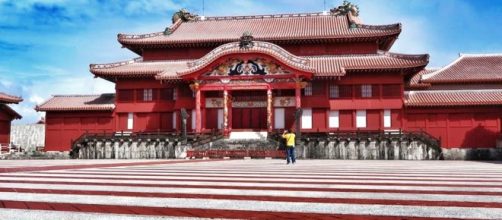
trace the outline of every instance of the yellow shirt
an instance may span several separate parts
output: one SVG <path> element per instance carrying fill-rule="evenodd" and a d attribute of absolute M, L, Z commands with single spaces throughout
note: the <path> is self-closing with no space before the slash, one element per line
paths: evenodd
<path fill-rule="evenodd" d="M 282 136 L 284 138 L 285 138 L 287 143 L 285 144 L 289 147 L 294 147 L 295 145 L 295 134 L 293 133 L 287 133 Z"/>

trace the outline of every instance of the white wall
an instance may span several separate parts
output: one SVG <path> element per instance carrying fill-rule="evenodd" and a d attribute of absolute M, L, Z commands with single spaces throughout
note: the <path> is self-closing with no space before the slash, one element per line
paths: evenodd
<path fill-rule="evenodd" d="M 275 108 L 274 111 L 274 128 L 277 129 L 284 129 L 285 127 L 285 109 L 283 108 Z"/>
<path fill-rule="evenodd" d="M 339 128 L 339 111 L 330 111 L 329 114 L 329 128 Z"/>
<path fill-rule="evenodd" d="M 310 108 L 306 109 L 303 109 L 303 113 L 301 119 L 301 125 L 302 129 L 312 129 L 312 109 Z"/>
<path fill-rule="evenodd" d="M 390 128 L 391 126 L 391 110 L 384 110 L 384 117 L 383 119 L 384 123 L 384 127 L 386 128 Z"/>
<path fill-rule="evenodd" d="M 127 129 L 130 130 L 132 130 L 134 125 L 134 113 L 128 113 L 127 125 Z"/>
<path fill-rule="evenodd" d="M 356 128 L 366 128 L 367 126 L 366 114 L 366 110 L 357 110 L 356 113 Z"/>
<path fill-rule="evenodd" d="M 223 125 L 224 121 L 223 119 L 224 115 L 223 109 L 218 109 L 217 112 L 217 128 L 219 129 L 223 129 Z"/>

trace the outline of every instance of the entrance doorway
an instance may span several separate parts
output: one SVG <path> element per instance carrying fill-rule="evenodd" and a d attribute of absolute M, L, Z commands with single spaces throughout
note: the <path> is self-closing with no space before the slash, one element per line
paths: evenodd
<path fill-rule="evenodd" d="M 232 129 L 244 129 L 263 130 L 267 128 L 267 112 L 266 108 L 232 108 Z"/>
<path fill-rule="evenodd" d="M 266 99 L 267 101 L 266 91 L 258 90 L 248 90 L 244 91 L 232 91 L 232 129 L 242 129 L 263 130 L 267 129 L 267 106 Z"/>

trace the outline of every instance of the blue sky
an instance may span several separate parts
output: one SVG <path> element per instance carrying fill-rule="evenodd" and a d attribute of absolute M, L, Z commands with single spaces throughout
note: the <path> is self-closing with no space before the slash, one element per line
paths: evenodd
<path fill-rule="evenodd" d="M 161 31 L 171 23 L 171 14 L 182 7 L 202 15 L 202 0 L 177 1 L 161 0 L 0 0 L 0 91 L 20 96 L 25 100 L 22 104 L 11 106 L 25 117 L 15 123 L 32 123 L 38 120 L 41 115 L 33 110 L 34 106 L 55 94 L 92 94 L 114 91 L 114 85 L 101 79 L 94 79 L 89 70 L 89 63 L 106 63 L 134 58 L 136 55 L 126 49 L 122 49 L 116 39 L 117 33 L 147 33 Z M 403 53 L 429 53 L 431 57 L 430 67 L 440 67 L 446 65 L 457 57 L 459 53 L 502 53 L 502 1 L 478 0 L 353 0 L 360 8 L 360 16 L 365 24 L 387 24 L 401 22 L 403 26 L 403 32 L 391 51 Z M 292 0 L 205 0 L 205 16 L 311 12 L 323 11 L 323 0 L 296 1 Z M 340 5 L 342 0 L 326 0 L 327 9 Z"/>

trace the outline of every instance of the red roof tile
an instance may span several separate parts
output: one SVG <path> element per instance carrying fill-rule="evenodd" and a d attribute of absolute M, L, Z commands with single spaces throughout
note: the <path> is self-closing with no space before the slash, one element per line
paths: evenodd
<path fill-rule="evenodd" d="M 174 73 L 170 79 L 178 79 L 175 73 L 178 71 L 185 70 L 187 67 L 187 60 L 157 61 L 153 61 L 145 62 L 140 58 L 138 58 L 133 60 L 121 62 L 106 64 L 90 64 L 90 72 L 98 76 L 106 79 L 123 78 L 152 77 L 164 72 L 168 73 Z"/>
<path fill-rule="evenodd" d="M 0 92 L 0 103 L 4 103 L 8 104 L 12 103 L 16 103 L 16 104 L 24 100 L 22 98 L 10 95 Z"/>
<path fill-rule="evenodd" d="M 344 76 L 347 70 L 362 70 L 369 69 L 367 70 L 388 69 L 403 69 L 427 66 L 429 57 L 427 54 L 421 55 L 407 55 L 385 52 L 381 52 L 378 54 L 356 55 L 319 56 L 309 57 L 308 58 L 311 62 L 311 67 L 315 69 L 315 76 L 319 77 L 326 76 Z"/>
<path fill-rule="evenodd" d="M 289 65 L 297 69 L 314 73 L 314 76 L 320 77 L 335 76 L 344 76 L 347 70 L 357 70 L 421 68 L 427 65 L 429 57 L 427 54 L 423 55 L 407 55 L 391 53 L 382 51 L 377 54 L 355 55 L 333 55 L 319 56 L 301 57 L 291 54 L 277 45 L 271 43 L 265 42 L 254 41 L 255 45 L 252 49 L 240 49 L 237 42 L 222 45 L 210 52 L 205 56 L 196 60 L 160 61 L 156 61 L 144 62 L 140 59 L 110 64 L 95 64 L 91 65 L 91 72 L 97 76 L 109 79 L 116 77 L 134 77 L 155 76 L 160 80 L 179 80 L 181 75 L 187 74 L 199 70 L 208 65 L 218 58 L 233 53 L 257 53 L 268 54 Z"/>
<path fill-rule="evenodd" d="M 409 91 L 405 92 L 404 97 L 404 102 L 406 106 L 418 107 L 439 106 L 465 106 L 472 105 L 470 106 L 493 105 L 502 105 L 502 90 L 430 90 L 426 91 Z"/>
<path fill-rule="evenodd" d="M 247 31 L 251 32 L 256 40 L 267 41 L 274 41 L 318 40 L 337 39 L 383 37 L 389 38 L 392 35 L 392 43 L 401 31 L 401 24 L 383 25 L 367 25 L 356 23 L 351 28 L 351 23 L 358 22 L 345 16 L 322 15 L 322 13 L 313 13 L 311 14 L 294 14 L 251 16 L 215 17 L 209 17 L 204 20 L 198 19 L 194 21 L 183 22 L 179 21 L 174 24 L 170 27 L 171 34 L 166 35 L 162 32 L 140 35 L 131 35 L 119 34 L 118 37 L 119 42 L 126 46 L 165 45 L 163 46 L 184 45 L 192 45 L 198 43 L 225 43 L 237 41 L 242 34 Z M 384 47 L 390 47 L 390 44 Z M 390 49 L 381 47 L 381 49 Z"/>
<path fill-rule="evenodd" d="M 113 111 L 115 107 L 115 94 L 102 94 L 100 95 L 58 95 L 48 100 L 44 103 L 38 106 L 36 106 L 35 110 L 40 111 Z"/>
<path fill-rule="evenodd" d="M 430 85 L 431 84 L 422 82 L 421 79 L 422 75 L 424 75 L 432 73 L 439 70 L 439 68 L 427 68 L 429 69 L 424 69 L 419 72 L 412 77 L 407 84 L 407 87 L 410 88 L 417 89 L 426 88 L 430 86 Z"/>
<path fill-rule="evenodd" d="M 502 82 L 502 54 L 486 54 L 470 55 L 462 54 L 457 60 L 445 67 L 433 73 L 423 75 L 421 81 L 428 83 L 485 83 Z"/>

